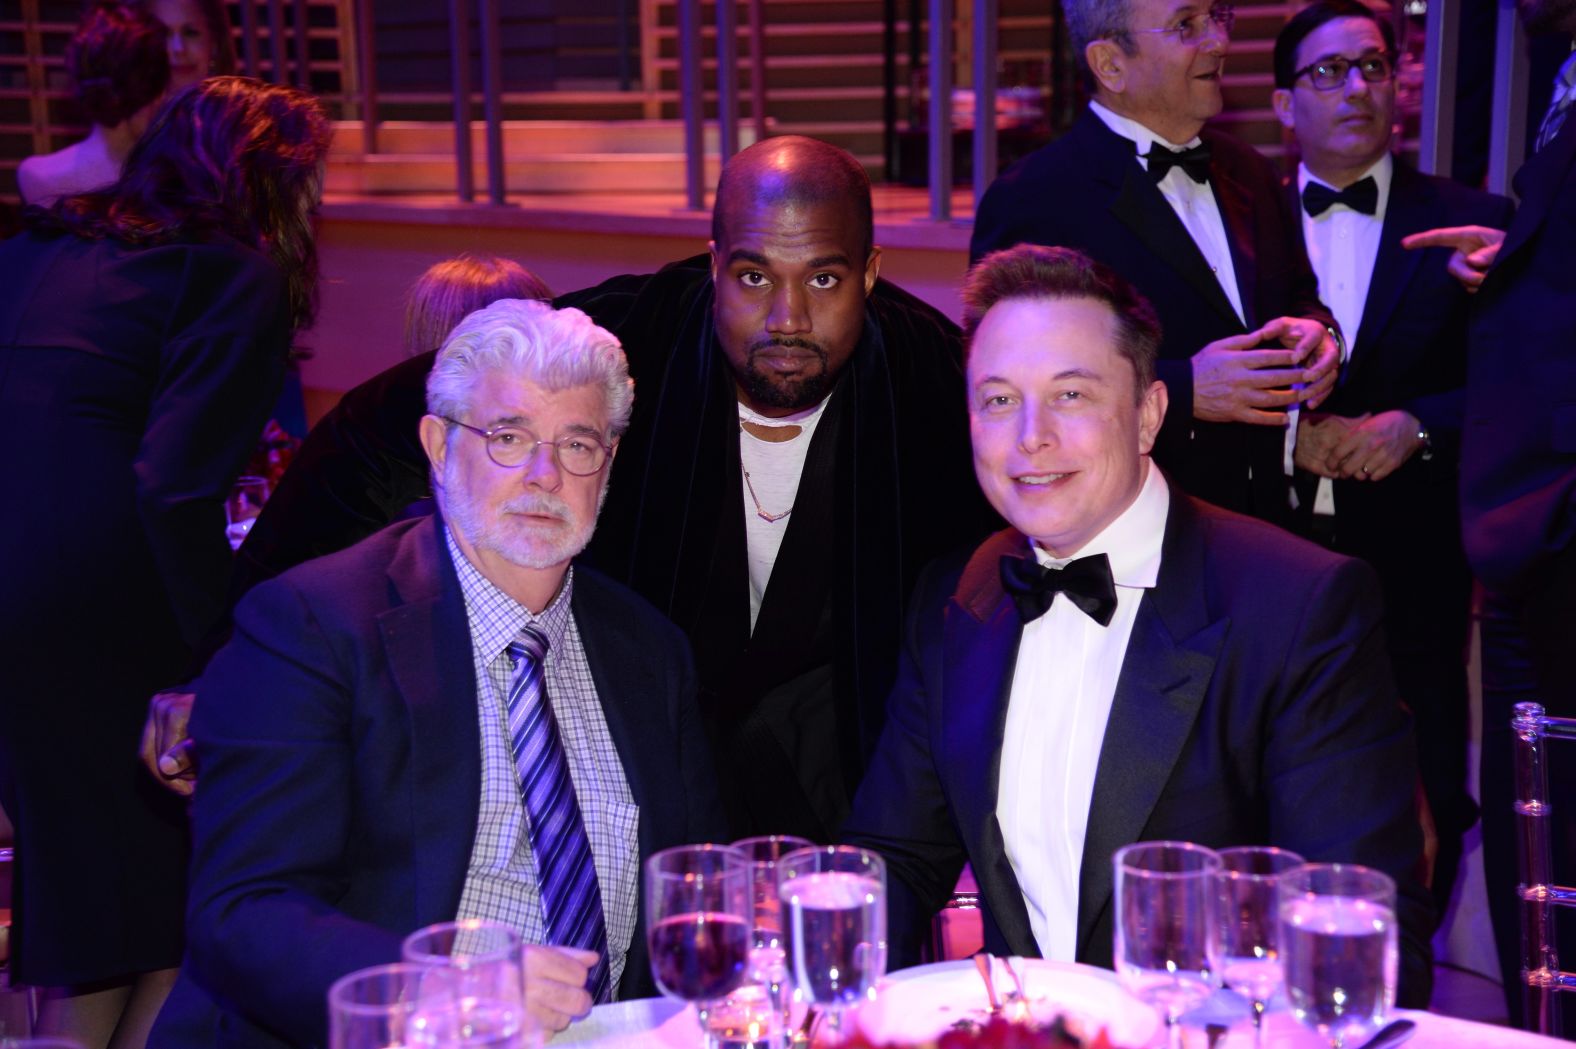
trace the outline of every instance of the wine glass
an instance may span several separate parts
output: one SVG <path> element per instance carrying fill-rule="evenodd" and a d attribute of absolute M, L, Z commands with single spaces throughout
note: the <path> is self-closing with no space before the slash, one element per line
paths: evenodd
<path fill-rule="evenodd" d="M 1248 998 L 1252 1006 L 1255 1045 L 1262 1049 L 1265 1037 L 1263 1019 L 1267 1004 L 1282 982 L 1282 972 L 1276 887 L 1278 875 L 1305 862 L 1298 854 L 1275 847 L 1244 846 L 1218 851 L 1222 866 L 1218 881 L 1223 983 Z"/>
<path fill-rule="evenodd" d="M 1161 841 L 1137 843 L 1120 849 L 1113 856 L 1117 918 L 1114 930 L 1114 958 L 1118 974 L 1131 991 L 1162 1013 L 1173 1049 L 1181 1047 L 1180 1017 L 1206 999 L 1220 983 L 1219 944 L 1216 879 L 1222 863 L 1214 851 L 1192 843 Z"/>
<path fill-rule="evenodd" d="M 751 858 L 753 914 L 749 981 L 730 996 L 720 1012 L 728 1013 L 728 1026 L 745 1036 L 743 1041 L 779 1044 L 790 1020 L 789 982 L 785 958 L 781 905 L 777 890 L 777 861 L 789 853 L 814 846 L 808 839 L 790 835 L 768 835 L 742 839 L 732 844 Z"/>
<path fill-rule="evenodd" d="M 871 996 L 886 967 L 886 880 L 883 859 L 867 850 L 846 845 L 798 849 L 777 861 L 778 894 L 781 902 L 787 967 L 798 999 L 821 1007 L 831 1042 L 839 1040 L 844 1009 Z"/>
<path fill-rule="evenodd" d="M 1304 1025 L 1315 1029 L 1337 1049 L 1349 1039 L 1358 1044 L 1382 1025 L 1395 1002 L 1398 960 L 1398 934 L 1395 916 L 1396 885 L 1385 873 L 1358 865 L 1314 863 L 1296 867 L 1278 876 L 1278 893 L 1285 986 L 1296 1019 Z"/>
<path fill-rule="evenodd" d="M 335 982 L 328 991 L 329 1049 L 385 1049 L 407 1045 L 407 1030 L 410 1019 L 430 996 L 446 996 L 450 990 L 448 974 L 419 965 L 401 962 L 367 968 L 350 973 Z"/>
<path fill-rule="evenodd" d="M 728 846 L 703 845 L 673 847 L 650 856 L 646 862 L 647 938 L 653 977 L 666 996 L 695 1004 L 707 1049 L 719 1049 L 719 1040 L 710 1016 L 716 1005 L 748 979 L 751 932 L 751 865 L 747 854 Z"/>
<path fill-rule="evenodd" d="M 427 994 L 406 1025 L 408 1045 L 449 1049 L 486 1046 L 490 1049 L 530 1049 L 541 1044 L 540 1027 L 526 1010 L 524 952 L 521 937 L 513 928 L 498 922 L 466 919 L 430 925 L 410 935 L 402 942 L 402 956 L 406 962 L 444 973 L 448 981 L 442 994 Z"/>
<path fill-rule="evenodd" d="M 232 550 L 238 550 L 244 541 L 270 493 L 269 483 L 265 478 L 254 476 L 241 476 L 236 479 L 226 500 L 226 534 Z"/>

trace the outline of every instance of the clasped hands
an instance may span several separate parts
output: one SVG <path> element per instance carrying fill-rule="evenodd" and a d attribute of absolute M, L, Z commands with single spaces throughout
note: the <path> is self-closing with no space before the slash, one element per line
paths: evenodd
<path fill-rule="evenodd" d="M 1377 481 L 1387 477 L 1414 455 L 1422 446 L 1418 436 L 1421 425 L 1417 418 L 1403 409 L 1351 417 L 1312 413 L 1300 415 L 1294 457 L 1296 467 L 1326 478 Z"/>
<path fill-rule="evenodd" d="M 1284 409 L 1303 401 L 1310 409 L 1322 403 L 1334 387 L 1341 353 L 1335 339 L 1320 321 L 1310 318 L 1280 317 L 1254 331 L 1221 339 L 1206 345 L 1191 358 L 1194 385 L 1193 415 L 1201 420 L 1285 427 L 1288 418 Z M 1257 348 L 1267 343 L 1280 345 L 1279 349 Z"/>

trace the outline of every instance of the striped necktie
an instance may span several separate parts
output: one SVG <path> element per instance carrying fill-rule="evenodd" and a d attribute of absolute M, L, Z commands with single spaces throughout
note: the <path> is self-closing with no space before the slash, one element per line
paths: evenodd
<path fill-rule="evenodd" d="M 1541 151 L 1558 133 L 1563 125 L 1576 98 L 1576 54 L 1564 63 L 1557 76 L 1551 100 L 1537 137 L 1535 149 Z"/>
<path fill-rule="evenodd" d="M 545 634 L 528 624 L 507 648 L 516 670 L 507 700 L 512 749 L 528 820 L 549 944 L 594 950 L 600 955 L 589 976 L 587 986 L 595 1004 L 610 1001 L 610 974 L 603 908 L 591 850 L 556 721 L 545 691 L 544 658 L 549 646 Z"/>

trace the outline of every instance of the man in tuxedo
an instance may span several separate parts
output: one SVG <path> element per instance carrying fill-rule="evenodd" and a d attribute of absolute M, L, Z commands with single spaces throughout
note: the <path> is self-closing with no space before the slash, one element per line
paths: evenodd
<path fill-rule="evenodd" d="M 556 305 L 581 308 L 623 342 L 641 391 L 611 476 L 608 501 L 586 557 L 592 565 L 636 590 L 682 628 L 694 647 L 702 715 L 717 756 L 719 779 L 733 834 L 790 833 L 827 841 L 840 825 L 877 739 L 897 664 L 904 602 L 924 564 L 997 526 L 969 472 L 958 327 L 938 311 L 880 278 L 868 178 L 854 156 L 820 141 L 787 135 L 760 143 L 730 159 L 718 185 L 709 253 L 559 297 Z M 432 359 L 428 354 L 405 361 L 346 395 L 333 427 L 313 432 L 241 551 L 244 577 L 267 577 L 302 556 L 305 535 L 323 552 L 349 542 L 426 492 L 405 435 L 418 424 L 410 405 Z"/>
<path fill-rule="evenodd" d="M 1563 64 L 1531 155 L 1513 179 L 1520 206 L 1507 230 L 1484 226 L 1448 226 L 1408 238 L 1408 247 L 1453 247 L 1452 270 L 1476 295 L 1472 305 L 1462 450 L 1460 500 L 1464 545 L 1470 565 L 1484 587 L 1483 640 L 1484 726 L 1481 789 L 1486 878 L 1503 972 L 1519 971 L 1510 720 L 1514 703 L 1535 700 L 1556 716 L 1576 717 L 1576 662 L 1570 658 L 1571 639 L 1576 637 L 1576 280 L 1571 255 L 1576 229 L 1576 53 Z M 1576 34 L 1576 0 L 1517 0 L 1518 11 L 1531 34 Z M 1576 872 L 1576 820 L 1567 808 L 1554 824 L 1556 879 L 1567 885 Z M 1551 762 L 1551 797 L 1569 797 L 1576 793 L 1576 770 L 1557 759 Z M 1512 1019 L 1522 1012 L 1516 979 L 1506 976 Z"/>
<path fill-rule="evenodd" d="M 1184 491 L 1225 507 L 1282 523 L 1289 513 L 1288 483 L 1282 463 L 1287 408 L 1300 402 L 1317 405 L 1333 387 L 1339 353 L 1332 317 L 1319 301 L 1314 277 L 1296 236 L 1296 222 L 1272 165 L 1247 145 L 1204 124 L 1222 109 L 1220 81 L 1232 18 L 1231 4 L 1184 0 L 1070 0 L 1064 5 L 1070 36 L 1093 92 L 1089 108 L 1067 133 L 998 177 L 979 205 L 970 259 L 1022 242 L 1073 247 L 1124 274 L 1155 307 L 1165 328 L 1157 365 L 1171 402 L 1154 454 Z"/>
<path fill-rule="evenodd" d="M 1167 389 L 1153 376 L 1160 331 L 1152 308 L 1117 274 L 1072 250 L 1025 245 L 988 258 L 971 272 L 964 289 L 968 393 L 975 472 L 990 501 L 1011 525 L 965 557 L 928 568 L 910 605 L 905 656 L 884 733 L 845 830 L 845 839 L 878 850 L 887 858 L 893 962 L 913 963 L 921 936 L 967 860 L 979 882 L 987 950 L 1110 966 L 1112 959 L 1112 852 L 1138 840 L 1183 839 L 1214 847 L 1274 843 L 1317 861 L 1357 862 L 1384 870 L 1398 881 L 1404 1002 L 1427 1003 L 1432 907 L 1413 874 L 1420 857 L 1413 740 L 1389 678 L 1372 570 L 1255 520 L 1221 510 L 1176 490 L 1149 458 L 1167 407 Z"/>
<path fill-rule="evenodd" d="M 696 704 L 689 650 L 681 634 L 642 599 L 573 561 L 591 537 L 611 462 L 632 410 L 633 388 L 618 341 L 579 312 L 510 299 L 469 316 L 436 356 L 419 433 L 431 466 L 438 514 L 393 525 L 345 551 L 303 564 L 255 588 L 236 609 L 234 634 L 199 681 L 192 728 L 204 779 L 195 802 L 187 958 L 151 1041 L 155 1046 L 281 1046 L 325 1043 L 325 994 L 336 979 L 358 968 L 399 960 L 401 937 L 427 924 L 464 917 L 497 920 L 520 930 L 528 946 L 528 1009 L 553 1030 L 601 1001 L 654 994 L 643 933 L 640 864 L 656 850 L 724 834 Z"/>
<path fill-rule="evenodd" d="M 1395 45 L 1392 25 L 1359 0 L 1316 0 L 1287 22 L 1274 45 L 1275 112 L 1296 138 L 1302 156 L 1291 196 L 1321 293 L 1346 335 L 1342 380 L 1320 412 L 1299 412 L 1295 444 L 1298 531 L 1342 553 L 1363 558 L 1377 570 L 1384 598 L 1385 633 L 1402 700 L 1414 711 L 1423 784 L 1439 840 L 1431 885 L 1437 910 L 1443 915 L 1453 887 L 1464 834 L 1477 817 L 1467 786 L 1468 693 L 1466 667 L 1472 580 L 1462 551 L 1456 502 L 1469 295 L 1446 271 L 1448 251 L 1406 252 L 1402 237 L 1435 227 L 1470 224 L 1507 225 L 1514 209 L 1507 199 L 1419 173 L 1394 158 L 1389 149 L 1395 110 Z"/>

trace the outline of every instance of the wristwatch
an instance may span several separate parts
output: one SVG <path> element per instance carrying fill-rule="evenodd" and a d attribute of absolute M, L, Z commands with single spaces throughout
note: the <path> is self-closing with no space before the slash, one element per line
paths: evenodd
<path fill-rule="evenodd" d="M 1419 422 L 1419 428 L 1416 437 L 1421 449 L 1420 457 L 1422 461 L 1430 461 L 1433 457 L 1434 451 L 1429 431 L 1424 423 Z"/>

